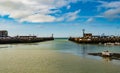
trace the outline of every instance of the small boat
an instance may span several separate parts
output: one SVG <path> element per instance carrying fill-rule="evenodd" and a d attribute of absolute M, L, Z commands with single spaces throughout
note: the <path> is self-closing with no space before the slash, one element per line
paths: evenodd
<path fill-rule="evenodd" d="M 111 53 L 107 50 L 108 51 L 104 51 L 100 54 L 104 57 L 110 57 L 111 55 Z"/>
<path fill-rule="evenodd" d="M 120 53 L 112 53 L 108 51 L 102 51 L 104 52 L 96 53 L 88 53 L 88 55 L 99 56 L 104 57 L 108 57 L 112 59 L 120 60 Z"/>

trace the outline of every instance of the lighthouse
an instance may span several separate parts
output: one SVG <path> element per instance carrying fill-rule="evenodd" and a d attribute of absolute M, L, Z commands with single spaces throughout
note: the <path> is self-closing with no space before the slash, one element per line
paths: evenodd
<path fill-rule="evenodd" d="M 82 29 L 83 33 L 83 37 L 84 37 L 85 31 L 85 29 Z"/>

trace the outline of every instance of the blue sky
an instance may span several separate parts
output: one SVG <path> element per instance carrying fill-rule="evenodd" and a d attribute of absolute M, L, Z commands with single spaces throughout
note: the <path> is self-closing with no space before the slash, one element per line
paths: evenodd
<path fill-rule="evenodd" d="M 100 35 L 103 33 L 105 33 L 107 35 L 120 35 L 120 0 L 1 0 L 0 3 L 0 30 L 8 30 L 10 36 L 23 35 L 35 35 L 43 37 L 46 36 L 51 36 L 52 32 L 53 33 L 55 37 L 63 37 L 78 36 L 82 36 L 82 29 L 86 29 L 86 32 L 88 32 L 92 33 L 96 35 Z"/>

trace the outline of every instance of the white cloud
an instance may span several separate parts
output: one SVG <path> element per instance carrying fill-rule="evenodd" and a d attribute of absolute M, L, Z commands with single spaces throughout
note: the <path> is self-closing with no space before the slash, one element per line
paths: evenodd
<path fill-rule="evenodd" d="M 120 1 L 116 1 L 112 2 L 102 2 L 102 3 L 101 7 L 110 8 L 116 8 L 120 7 Z"/>
<path fill-rule="evenodd" d="M 88 18 L 86 22 L 89 23 L 93 22 L 94 20 L 94 18 L 90 17 L 92 18 Z"/>
<path fill-rule="evenodd" d="M 115 1 L 111 2 L 100 2 L 103 4 L 98 7 L 99 8 L 105 8 L 106 10 L 101 14 L 105 17 L 111 19 L 120 18 L 120 1 Z"/>
<path fill-rule="evenodd" d="M 81 11 L 79 10 L 74 11 L 76 12 L 71 12 L 66 14 L 67 21 L 72 21 L 78 18 L 78 13 Z"/>
<path fill-rule="evenodd" d="M 9 15 L 10 17 L 20 21 L 24 21 L 37 22 L 52 22 L 54 21 L 56 17 L 48 14 L 53 13 L 59 12 L 59 8 L 64 7 L 62 6 L 67 6 L 71 3 L 74 3 L 78 1 L 79 0 L 58 0 L 60 1 L 56 0 L 0 0 L 0 15 Z M 55 9 L 56 10 L 51 10 L 51 9 Z"/>
<path fill-rule="evenodd" d="M 21 22 L 25 21 L 30 22 L 51 22 L 55 21 L 56 18 L 52 16 L 48 15 L 45 15 L 35 14 L 30 16 L 29 16 L 25 18 L 21 19 Z"/>
<path fill-rule="evenodd" d="M 78 18 L 79 17 L 78 12 L 79 14 L 80 10 L 76 10 L 75 12 L 71 12 L 67 13 L 62 16 L 56 19 L 58 20 L 55 21 L 72 21 Z"/>
<path fill-rule="evenodd" d="M 108 18 L 120 18 L 120 8 L 115 8 L 117 9 L 110 9 L 104 12 L 103 15 Z"/>
<path fill-rule="evenodd" d="M 69 5 L 68 4 L 67 9 L 70 9 L 72 7 Z"/>

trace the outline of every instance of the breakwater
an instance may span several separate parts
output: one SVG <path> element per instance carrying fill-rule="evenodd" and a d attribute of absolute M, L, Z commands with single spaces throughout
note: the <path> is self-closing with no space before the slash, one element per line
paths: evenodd
<path fill-rule="evenodd" d="M 91 33 L 85 33 L 85 29 L 81 30 L 83 31 L 83 37 L 70 37 L 68 40 L 78 43 L 91 44 L 99 44 L 112 45 L 120 45 L 120 36 L 116 36 L 112 35 L 111 36 L 107 36 L 103 34 L 104 35 L 94 35 Z"/>
<path fill-rule="evenodd" d="M 5 44 L 18 43 L 31 43 L 40 42 L 54 40 L 54 38 L 52 37 L 39 37 L 33 36 L 35 37 L 31 36 L 18 36 L 16 37 L 4 37 L 0 38 L 0 44 Z"/>
<path fill-rule="evenodd" d="M 70 37 L 68 40 L 78 43 L 92 44 L 100 44 L 113 43 L 116 45 L 119 45 L 120 41 L 120 37 L 99 37 L 95 38 L 95 37 L 90 38 L 78 37 Z"/>

